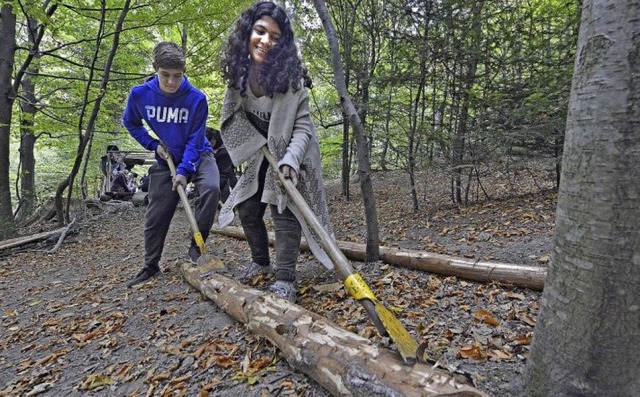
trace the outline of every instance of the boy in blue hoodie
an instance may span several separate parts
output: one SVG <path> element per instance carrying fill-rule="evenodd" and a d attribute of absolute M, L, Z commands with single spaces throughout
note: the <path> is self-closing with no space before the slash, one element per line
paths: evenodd
<path fill-rule="evenodd" d="M 195 216 L 202 238 L 206 241 L 213 223 L 220 194 L 219 173 L 211 146 L 205 135 L 208 107 L 205 95 L 189 83 L 185 75 L 186 68 L 185 53 L 176 43 L 161 42 L 153 49 L 153 65 L 156 75 L 131 90 L 122 120 L 129 133 L 147 150 L 154 150 L 157 163 L 148 170 L 150 179 L 148 196 L 149 202 L 145 217 L 145 264 L 141 271 L 128 283 L 128 287 L 143 283 L 160 272 L 159 263 L 167 233 L 179 199 L 176 189 L 179 184 L 185 187 L 189 181 L 194 183 L 199 193 L 199 199 L 195 209 Z M 195 263 L 201 254 L 193 239 L 188 252 L 189 260 Z M 171 156 L 176 167 L 176 176 L 172 178 L 166 159 Z M 156 134 L 157 138 L 150 135 L 143 122 Z"/>

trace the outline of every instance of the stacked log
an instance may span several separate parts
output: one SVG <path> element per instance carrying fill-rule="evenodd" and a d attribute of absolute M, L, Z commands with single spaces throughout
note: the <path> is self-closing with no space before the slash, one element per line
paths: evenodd
<path fill-rule="evenodd" d="M 547 268 L 540 266 L 532 266 L 494 262 L 474 261 L 463 258 L 419 251 L 385 247 L 380 247 L 381 260 L 385 263 L 397 266 L 404 267 L 447 276 L 455 276 L 470 280 L 482 282 L 502 282 L 539 291 L 543 289 Z M 337 241 L 338 246 L 348 259 L 364 261 L 366 257 L 366 245 L 342 241 Z M 243 229 L 235 227 L 226 227 L 222 229 L 212 229 L 213 232 L 230 237 L 245 239 Z M 270 245 L 274 243 L 274 233 L 269 233 Z M 301 248 L 308 250 L 308 246 L 304 240 Z"/>

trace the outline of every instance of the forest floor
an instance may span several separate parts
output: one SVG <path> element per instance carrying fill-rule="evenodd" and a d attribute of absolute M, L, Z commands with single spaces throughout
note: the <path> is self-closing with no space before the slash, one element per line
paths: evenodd
<path fill-rule="evenodd" d="M 143 263 L 143 207 L 110 204 L 85 206 L 77 227 L 54 254 L 47 253 L 56 241 L 44 242 L 0 252 L 0 396 L 200 396 L 215 395 L 272 396 L 276 395 L 329 396 L 327 390 L 289 365 L 266 339 L 250 334 L 245 326 L 230 317 L 181 278 L 177 266 L 185 256 L 189 238 L 189 226 L 181 209 L 173 220 L 162 263 L 163 273 L 137 289 L 127 289 L 125 283 L 135 275 Z M 426 354 L 444 370 L 461 376 L 492 397 L 510 396 L 511 384 L 523 371 L 538 311 L 539 292 L 500 283 L 480 283 L 449 276 L 441 276 L 395 266 L 352 262 L 382 302 L 397 309 L 397 316 L 419 343 L 428 342 Z M 489 261 L 546 267 L 551 255 L 556 196 L 549 185 L 541 186 L 544 170 L 519 175 L 515 180 L 498 173 L 482 181 L 492 200 L 482 195 L 475 204 L 459 208 L 450 205 L 449 179 L 436 173 L 419 175 L 417 190 L 420 209 L 414 213 L 406 173 L 377 171 L 373 176 L 382 245 Z M 387 347 L 389 341 L 379 336 L 360 307 L 339 285 L 337 276 L 322 267 L 312 256 L 304 252 L 299 259 L 299 305 Z M 366 232 L 358 183 L 353 183 L 351 201 L 341 197 L 339 184 L 329 184 L 327 189 L 333 223 L 338 239 L 363 243 Z M 231 268 L 240 273 L 250 256 L 246 241 L 212 234 L 207 245 Z M 28 235 L 58 226 L 45 224 L 21 232 Z M 256 279 L 252 287 L 265 290 L 271 280 Z"/>

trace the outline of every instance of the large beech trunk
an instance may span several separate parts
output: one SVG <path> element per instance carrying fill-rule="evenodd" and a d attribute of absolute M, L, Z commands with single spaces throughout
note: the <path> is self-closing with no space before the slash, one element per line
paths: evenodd
<path fill-rule="evenodd" d="M 235 319 L 246 324 L 250 331 L 266 338 L 279 348 L 289 364 L 312 378 L 335 396 L 435 396 L 486 397 L 486 394 L 470 386 L 459 383 L 450 375 L 423 364 L 405 365 L 398 353 L 375 345 L 369 340 L 340 328 L 326 319 L 303 308 L 267 293 L 247 287 L 225 276 L 214 274 L 205 279 L 201 278 L 197 269 L 188 263 L 182 263 L 180 269 L 185 279 Z"/>
<path fill-rule="evenodd" d="M 507 283 L 540 291 L 543 287 L 547 271 L 547 267 L 532 266 L 491 262 L 471 261 L 463 258 L 412 250 L 404 250 L 386 247 L 380 247 L 380 256 L 382 261 L 392 265 L 410 268 L 445 275 L 451 275 L 475 281 L 488 282 L 494 281 Z M 337 241 L 338 246 L 348 258 L 363 261 L 366 255 L 366 246 L 362 244 L 341 241 Z M 222 229 L 211 229 L 216 233 L 245 240 L 243 229 L 235 227 L 226 227 Z M 274 233 L 269 233 L 270 244 L 274 243 Z M 301 248 L 308 250 L 307 243 L 303 240 Z"/>

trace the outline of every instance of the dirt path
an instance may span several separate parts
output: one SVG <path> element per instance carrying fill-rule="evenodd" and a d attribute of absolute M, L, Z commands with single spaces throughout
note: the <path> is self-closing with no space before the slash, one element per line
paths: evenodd
<path fill-rule="evenodd" d="M 15 254 L 2 260 L 0 271 L 0 288 L 2 292 L 2 337 L 0 344 L 0 395 L 34 395 L 41 390 L 43 396 L 85 396 L 89 390 L 101 390 L 100 395 L 128 396 L 141 395 L 195 395 L 206 389 L 229 395 L 245 395 L 248 388 L 255 394 L 264 389 L 268 395 L 280 388 L 296 391 L 312 390 L 317 395 L 325 395 L 319 387 L 281 362 L 274 348 L 244 331 L 243 326 L 237 323 L 184 282 L 176 272 L 175 261 L 186 253 L 188 226 L 180 213 L 172 226 L 172 233 L 181 237 L 168 243 L 161 276 L 140 288 L 128 289 L 124 285 L 143 263 L 142 237 L 143 209 L 136 208 L 97 218 L 66 242 L 58 253 L 51 255 L 35 251 Z M 253 362 L 267 357 L 266 364 L 253 375 L 261 383 L 250 387 L 252 381 L 239 365 L 247 357 Z M 233 251 L 232 245 L 232 241 L 224 247 Z"/>
<path fill-rule="evenodd" d="M 185 215 L 179 212 L 173 223 L 162 264 L 163 274 L 141 288 L 127 289 L 125 285 L 143 263 L 142 241 L 144 208 L 131 208 L 84 218 L 81 231 L 69 237 L 56 254 L 47 254 L 33 246 L 0 258 L 0 395 L 80 396 L 89 394 L 121 396 L 167 395 L 240 395 L 251 396 L 294 395 L 322 396 L 329 395 L 318 384 L 286 365 L 270 342 L 252 335 L 193 289 L 177 273 L 176 261 L 185 256 L 189 235 Z M 441 367 L 472 381 L 478 388 L 500 397 L 508 395 L 508 383 L 523 370 L 538 308 L 536 292 L 496 284 L 481 284 L 382 265 L 353 263 L 381 299 L 398 310 L 398 316 L 419 342 L 428 342 L 427 354 Z M 430 212 L 424 219 L 382 206 L 383 244 L 514 263 L 541 264 L 549 254 L 551 233 L 548 216 L 552 215 L 553 198 L 542 195 L 536 198 L 521 198 L 464 211 L 445 209 Z M 388 346 L 389 341 L 379 337 L 361 309 L 336 282 L 336 277 L 304 253 L 299 262 L 300 305 L 324 316 L 344 327 Z M 249 257 L 246 242 L 215 235 L 208 245 L 237 273 Z M 334 216 L 341 239 L 357 240 L 363 231 L 355 218 Z M 330 207 L 333 214 L 357 213 L 356 204 L 333 199 Z M 269 280 L 256 280 L 256 288 L 265 289 Z"/>

